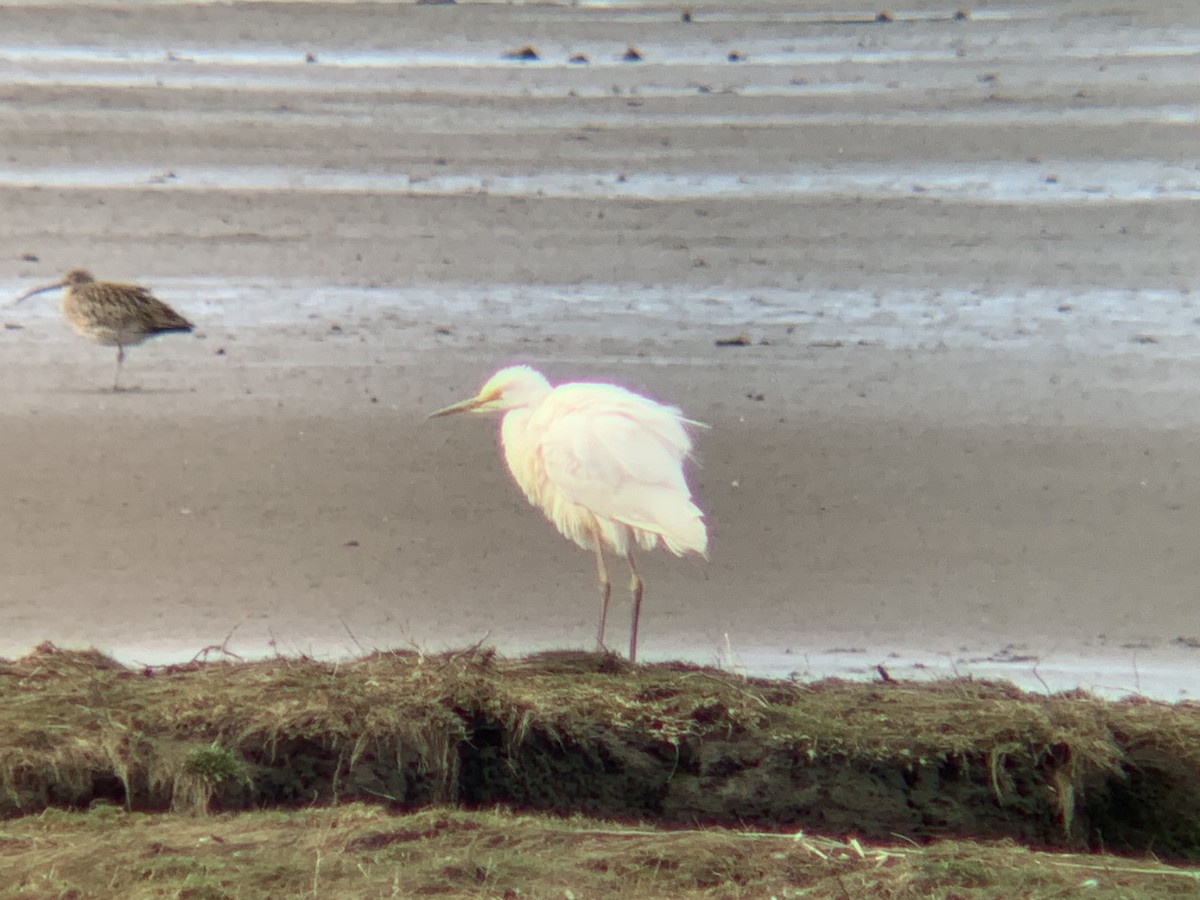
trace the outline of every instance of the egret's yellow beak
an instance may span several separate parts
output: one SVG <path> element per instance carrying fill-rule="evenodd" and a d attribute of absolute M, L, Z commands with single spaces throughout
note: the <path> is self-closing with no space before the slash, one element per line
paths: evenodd
<path fill-rule="evenodd" d="M 427 419 L 439 417 L 461 412 L 468 412 L 476 410 L 491 398 L 477 396 L 461 401 L 428 414 Z"/>

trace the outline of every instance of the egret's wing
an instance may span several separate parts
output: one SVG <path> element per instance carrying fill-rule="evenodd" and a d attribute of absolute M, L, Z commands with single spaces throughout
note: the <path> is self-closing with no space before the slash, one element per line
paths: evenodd
<path fill-rule="evenodd" d="M 678 486 L 682 484 L 682 461 L 692 446 L 679 411 L 618 388 L 605 385 L 578 384 L 559 388 L 537 413 L 532 427 L 539 435 L 538 446 L 548 476 L 554 476 L 562 489 L 570 488 L 579 497 L 593 489 L 605 492 L 632 486 Z"/>
<path fill-rule="evenodd" d="M 574 384 L 575 392 L 554 397 L 538 412 L 540 434 L 537 445 L 546 480 L 546 491 L 553 494 L 547 508 L 561 508 L 565 503 L 588 510 L 604 530 L 606 523 L 618 523 L 659 535 L 675 553 L 688 550 L 703 553 L 706 546 L 701 511 L 693 504 L 683 473 L 683 462 L 691 445 L 679 411 L 616 388 Z"/>

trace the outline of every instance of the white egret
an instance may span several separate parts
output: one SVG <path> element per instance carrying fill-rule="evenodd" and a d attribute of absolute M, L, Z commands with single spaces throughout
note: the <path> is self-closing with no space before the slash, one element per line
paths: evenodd
<path fill-rule="evenodd" d="M 634 561 L 634 544 L 649 551 L 661 544 L 678 557 L 690 553 L 707 557 L 707 532 L 703 514 L 694 503 L 682 469 L 693 445 L 686 426 L 697 424 L 685 418 L 678 408 L 666 406 L 615 385 L 598 383 L 565 383 L 553 388 L 542 374 L 524 365 L 501 369 L 486 382 L 476 396 L 432 413 L 430 418 L 461 412 L 504 413 L 500 433 L 505 461 L 512 476 L 531 504 L 538 507 L 566 538 L 595 553 L 601 597 L 597 644 L 603 650 L 610 589 L 604 558 L 604 546 L 625 557 L 631 570 L 632 615 L 629 658 L 636 662 L 637 632 L 644 585 Z"/>

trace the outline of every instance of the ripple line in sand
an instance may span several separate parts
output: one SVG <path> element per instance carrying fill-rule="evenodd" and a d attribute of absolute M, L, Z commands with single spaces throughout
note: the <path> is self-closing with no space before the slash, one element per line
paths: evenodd
<path fill-rule="evenodd" d="M 532 173 L 451 172 L 416 175 L 403 172 L 373 172 L 265 166 L 185 167 L 156 171 L 138 167 L 106 167 L 0 168 L 0 187 L 18 188 L 273 191 L 402 194 L 440 196 L 483 194 L 495 196 L 570 199 L 623 199 L 666 202 L 729 198 L 845 197 L 883 199 L 914 198 L 1009 205 L 1030 204 L 1128 203 L 1161 200 L 1194 200 L 1200 193 L 1200 167 L 1145 160 L 1045 160 L 1035 163 L 988 163 L 900 168 L 885 166 L 831 166 L 786 172 L 742 174 L 709 172 L 623 174 L 564 170 Z"/>

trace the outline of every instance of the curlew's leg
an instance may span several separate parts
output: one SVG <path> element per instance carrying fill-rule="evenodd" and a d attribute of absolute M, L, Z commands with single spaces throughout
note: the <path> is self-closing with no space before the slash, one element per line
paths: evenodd
<path fill-rule="evenodd" d="M 113 391 L 116 392 L 120 391 L 119 381 L 124 357 L 124 352 L 123 345 L 118 345 L 118 350 L 114 380 Z"/>
<path fill-rule="evenodd" d="M 597 637 L 597 651 L 602 652 L 607 651 L 604 642 L 604 635 L 611 588 L 608 578 L 604 561 L 602 546 L 598 537 L 594 545 L 596 558 L 598 579 L 601 598 L 601 606 Z"/>
<path fill-rule="evenodd" d="M 630 588 L 632 595 L 632 614 L 629 657 L 631 663 L 636 662 L 637 635 L 644 584 L 636 568 L 632 549 L 629 549 L 626 557 L 631 571 Z"/>

